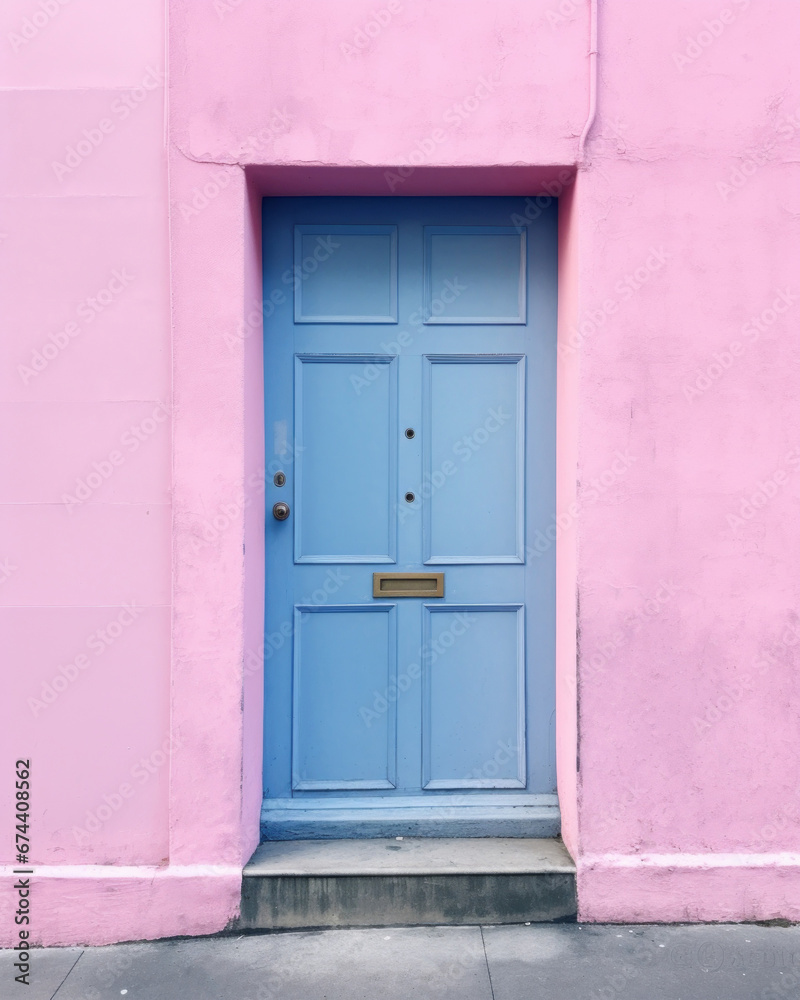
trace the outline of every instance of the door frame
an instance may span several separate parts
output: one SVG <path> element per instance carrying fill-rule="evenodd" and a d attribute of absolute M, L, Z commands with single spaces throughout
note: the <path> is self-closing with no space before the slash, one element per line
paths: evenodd
<path fill-rule="evenodd" d="M 512 362 L 517 399 L 529 398 L 517 417 L 530 433 L 529 445 L 524 444 L 525 436 L 517 427 L 516 525 L 517 550 L 514 559 L 441 557 L 435 563 L 444 569 L 444 564 L 475 563 L 472 578 L 474 586 L 485 571 L 505 562 L 523 563 L 528 586 L 533 588 L 523 615 L 523 605 L 492 606 L 497 611 L 517 612 L 517 632 L 530 631 L 530 669 L 527 682 L 517 661 L 517 685 L 521 690 L 516 727 L 527 734 L 521 741 L 516 733 L 520 776 L 499 786 L 487 777 L 461 784 L 424 777 L 421 794 L 396 791 L 394 777 L 387 774 L 382 785 L 360 781 L 300 783 L 297 771 L 298 724 L 297 690 L 294 691 L 293 711 L 287 711 L 283 704 L 265 704 L 264 807 L 262 813 L 262 835 L 265 840 L 387 836 L 401 833 L 407 836 L 555 836 L 560 833 L 559 807 L 555 788 L 554 547 L 541 543 L 554 512 L 556 303 L 552 282 L 556 280 L 556 203 L 538 207 L 540 218 L 531 212 L 531 232 L 527 234 L 523 198 L 412 198 L 414 207 L 387 198 L 307 197 L 288 199 L 264 197 L 262 214 L 264 254 L 271 259 L 264 264 L 264 298 L 277 288 L 279 305 L 274 321 L 268 317 L 264 324 L 266 422 L 266 465 L 273 461 L 271 422 L 275 417 L 274 393 L 288 407 L 286 395 L 291 366 L 286 339 L 291 324 L 292 291 L 286 287 L 291 262 L 291 222 L 307 223 L 325 218 L 324 232 L 350 229 L 345 223 L 353 220 L 370 224 L 373 218 L 388 221 L 390 217 L 409 238 L 405 227 L 445 220 L 454 226 L 465 211 L 472 223 L 517 225 L 518 241 L 531 247 L 525 260 L 525 285 L 538 303 L 546 303 L 545 313 L 533 304 L 528 315 L 523 314 L 522 329 L 501 326 L 492 332 L 505 337 L 502 349 L 493 344 L 475 348 L 477 354 L 460 352 L 447 337 L 441 342 L 441 327 L 429 330 L 434 345 L 423 351 L 420 392 L 423 415 L 430 404 L 431 375 L 437 363 Z M 295 645 L 295 673 L 301 635 L 289 626 L 292 616 L 287 606 L 277 613 L 266 600 L 268 646 L 265 651 L 265 698 L 288 697 L 285 659 L 291 661 L 291 643 Z M 292 499 L 274 491 L 270 482 L 275 469 L 265 469 L 268 493 L 266 563 L 269 568 L 268 585 L 285 602 L 282 570 L 275 563 L 271 543 L 280 537 L 280 565 L 292 555 L 285 550 L 291 533 L 282 528 L 277 536 L 268 511 L 273 499 Z M 387 359 L 363 355 L 363 342 L 354 355 L 327 341 L 295 349 L 295 376 L 304 367 L 301 362 L 357 360 L 367 362 Z M 544 475 L 548 487 L 543 494 L 538 488 L 529 492 L 518 476 L 521 463 L 528 466 L 529 483 Z M 295 484 L 293 507 L 300 511 L 301 463 L 287 478 Z M 424 758 L 430 735 L 425 720 L 429 717 L 423 708 L 423 772 L 431 763 Z M 539 431 L 545 431 L 547 466 L 539 467 Z M 472 611 L 472 606 L 447 604 L 429 611 Z M 283 759 L 291 746 L 291 788 L 284 787 L 289 764 Z M 294 520 L 295 553 L 300 545 L 301 520 Z M 430 508 L 424 510 L 422 538 L 428 537 Z M 291 446 L 282 461 L 288 474 L 294 458 Z M 382 556 L 343 561 L 376 563 L 386 561 Z M 298 232 L 322 232 L 318 225 L 300 225 Z M 524 524 L 528 524 L 527 559 L 522 552 Z M 419 685 L 423 693 L 431 683 L 426 669 Z M 279 227 L 280 244 L 269 232 L 272 220 Z M 537 400 L 547 398 L 546 412 L 537 415 Z M 406 300 L 405 306 L 414 326 L 415 306 Z M 318 559 L 295 556 L 295 563 L 320 562 Z M 363 797 L 352 797 L 357 787 L 370 790 Z M 325 610 L 356 610 L 325 604 Z M 268 365 L 281 365 L 278 379 Z M 407 246 L 416 268 L 423 266 Z M 544 619 L 535 609 L 543 604 L 546 608 Z M 385 610 L 369 603 L 363 610 Z M 423 628 L 433 622 L 423 614 Z M 294 327 L 302 339 L 304 325 Z M 413 558 L 426 562 L 426 552 Z M 295 234 L 295 262 L 297 262 L 297 234 Z M 494 326 L 488 318 L 481 326 Z M 540 592 L 545 577 L 546 592 Z M 402 620 L 408 608 L 399 611 Z"/>
<path fill-rule="evenodd" d="M 441 835 L 468 835 L 473 823 L 469 814 L 474 810 L 466 805 L 460 810 L 451 809 L 445 814 L 429 804 L 427 809 L 432 821 L 427 823 L 423 818 L 423 808 L 418 801 L 414 803 L 408 803 L 406 807 L 410 822 L 414 824 L 413 816 L 417 822 L 411 827 L 411 831 L 425 829 L 428 833 L 437 828 Z M 297 805 L 298 813 L 293 815 L 291 808 L 281 811 L 280 818 L 276 820 L 274 808 L 262 815 L 262 837 L 270 839 L 282 836 L 282 831 L 296 826 L 299 818 L 303 816 L 304 829 L 311 836 L 315 823 L 321 823 L 323 814 L 331 815 L 329 811 L 321 808 L 309 816 L 307 804 L 304 809 L 298 801 Z M 536 808 L 536 813 L 542 817 L 534 822 L 534 829 L 540 831 L 539 835 L 551 834 L 555 830 L 553 816 L 558 817 L 556 822 L 561 823 L 558 814 L 558 797 L 544 795 L 538 796 L 531 794 L 527 796 L 528 804 Z M 387 830 L 397 830 L 398 814 L 393 810 L 384 817 L 383 810 L 378 811 L 374 808 L 368 808 L 364 810 L 364 826 L 373 831 L 372 835 L 381 835 Z M 282 183 L 280 191 L 274 190 L 272 183 L 264 184 L 264 170 L 260 174 L 262 183 L 258 185 L 251 183 L 258 202 L 259 214 L 263 198 L 278 195 L 285 195 L 289 193 Z M 530 210 L 530 221 L 535 221 L 539 212 L 549 204 L 554 195 L 546 195 L 537 203 L 534 198 L 532 209 L 530 201 L 526 205 Z M 339 836 L 351 836 L 358 831 L 350 819 L 342 821 L 341 828 L 336 827 Z M 572 186 L 572 174 L 564 171 L 561 175 L 564 191 Z M 363 189 L 372 185 L 357 184 L 357 195 L 368 196 L 373 193 Z M 505 832 L 513 835 L 516 831 L 523 828 L 523 824 L 510 824 Z M 559 182 L 549 185 L 549 190 L 557 193 Z M 268 302 L 265 306 L 266 323 L 271 307 Z M 525 225 L 528 220 L 522 217 L 518 220 L 521 227 Z M 318 187 L 314 194 L 328 194 Z M 481 805 L 484 810 L 491 807 L 488 802 Z M 557 512 L 564 510 L 563 506 L 559 503 Z M 531 524 L 531 536 L 535 526 Z M 385 187 L 380 193 L 386 195 Z M 344 195 L 344 191 L 340 189 L 339 194 Z M 303 196 L 308 196 L 309 192 L 305 191 Z M 559 261 L 559 273 L 561 270 L 561 261 Z M 366 820 L 366 815 L 370 815 L 370 820 Z M 267 470 L 268 476 L 273 470 Z M 463 811 L 464 815 L 455 815 Z M 259 239 L 264 235 L 259 232 Z M 498 824 L 499 831 L 503 824 Z M 442 180 L 439 175 L 436 180 Z M 561 540 L 554 538 L 553 542 Z M 504 835 L 500 831 L 497 835 Z M 499 193 L 493 190 L 492 194 Z M 269 738 L 267 733 L 264 738 Z M 331 806 L 336 806 L 332 801 Z M 438 170 L 437 175 L 442 173 Z M 268 190 L 263 190 L 266 186 Z M 298 835 L 295 831 L 294 836 Z"/>
<path fill-rule="evenodd" d="M 261 198 L 276 195 L 513 195 L 527 197 L 531 217 L 535 217 L 538 199 L 559 198 L 557 420 L 557 512 L 577 511 L 577 355 L 568 342 L 579 317 L 577 222 L 582 180 L 574 165 L 487 167 L 328 167 L 175 163 L 171 183 L 176 192 L 206 191 L 210 206 L 192 217 L 173 211 L 173 496 L 174 508 L 171 727 L 181 739 L 173 754 L 170 778 L 170 857 L 191 863 L 211 856 L 245 862 L 259 842 L 262 799 L 264 599 L 264 537 L 263 318 L 270 306 L 262 301 Z M 576 679 L 576 530 L 552 530 L 556 549 L 556 722 L 557 784 L 563 840 L 574 856 L 578 851 L 578 695 Z M 218 263 L 213 275 L 199 276 L 188 264 L 198 258 L 193 246 Z M 200 807 L 206 816 L 208 835 L 198 839 L 195 818 Z M 210 712 L 209 691 L 214 690 L 217 709 Z M 209 394 L 223 402 L 210 409 Z M 198 330 L 209 330 L 200 346 Z"/>

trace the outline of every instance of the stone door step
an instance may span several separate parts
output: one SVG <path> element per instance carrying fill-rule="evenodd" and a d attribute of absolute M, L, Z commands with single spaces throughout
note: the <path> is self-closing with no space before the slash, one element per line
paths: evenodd
<path fill-rule="evenodd" d="M 396 838 L 382 839 L 282 841 L 262 843 L 244 870 L 241 915 L 232 929 L 238 930 L 442 924 L 465 925 L 575 920 L 576 916 L 575 865 L 560 840 L 508 838 Z"/>

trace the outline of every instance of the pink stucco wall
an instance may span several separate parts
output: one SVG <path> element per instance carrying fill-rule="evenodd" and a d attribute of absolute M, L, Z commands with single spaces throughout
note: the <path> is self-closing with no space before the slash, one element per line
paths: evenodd
<path fill-rule="evenodd" d="M 0 14 L 0 97 L 6 152 L 0 163 L 0 281 L 7 312 L 0 369 L 0 623 L 5 691 L 0 706 L 0 746 L 8 780 L 16 757 L 33 758 L 34 934 L 44 943 L 97 942 L 219 930 L 237 910 L 240 869 L 258 840 L 261 728 L 260 669 L 263 523 L 259 295 L 259 197 L 264 193 L 543 193 L 545 182 L 574 173 L 590 98 L 589 0 L 337 0 L 299 4 L 283 0 L 155 0 L 8 0 Z M 600 0 L 597 117 L 561 207 L 559 446 L 559 555 L 559 786 L 566 841 L 578 863 L 582 920 L 798 919 L 800 907 L 797 674 L 800 465 L 796 266 L 800 220 L 800 26 L 792 0 L 679 0 L 667 6 Z M 0 941 L 11 941 L 10 838 L 0 846 Z"/>

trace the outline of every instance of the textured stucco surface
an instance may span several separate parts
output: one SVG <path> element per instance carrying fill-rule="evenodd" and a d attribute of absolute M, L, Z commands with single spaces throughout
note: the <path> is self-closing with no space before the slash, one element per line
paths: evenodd
<path fill-rule="evenodd" d="M 262 495 L 257 486 L 261 461 L 258 201 L 261 193 L 543 193 L 543 183 L 574 167 L 589 103 L 589 2 L 404 0 L 377 32 L 370 25 L 381 2 L 187 1 L 64 2 L 52 17 L 34 0 L 8 0 L 0 16 L 0 105 L 7 152 L 0 162 L 0 279 L 7 315 L 1 367 L 0 604 L 5 693 L 0 714 L 2 760 L 34 760 L 33 862 L 57 867 L 39 880 L 35 934 L 46 943 L 95 942 L 219 930 L 237 910 L 239 868 L 256 844 L 259 797 Z M 792 0 L 674 2 L 669 7 L 600 0 L 597 116 L 577 178 L 562 196 L 559 405 L 559 784 L 566 841 L 577 863 L 582 920 L 797 919 L 800 904 L 797 681 L 800 448 L 797 377 L 800 108 L 799 24 Z M 0 896 L 0 934 L 9 934 L 11 893 Z M 15 861 L 4 837 L 0 864 Z"/>

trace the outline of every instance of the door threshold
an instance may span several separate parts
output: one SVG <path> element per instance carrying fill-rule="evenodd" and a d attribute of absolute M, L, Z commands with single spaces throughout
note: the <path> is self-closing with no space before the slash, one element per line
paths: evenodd
<path fill-rule="evenodd" d="M 330 798 L 326 799 L 269 799 L 264 801 L 261 817 L 262 841 L 389 838 L 400 836 L 435 838 L 554 838 L 560 834 L 560 813 L 557 796 L 553 794 L 524 795 L 512 794 L 501 798 L 489 795 L 460 796 L 438 802 L 428 799 L 422 804 L 419 797 Z"/>

